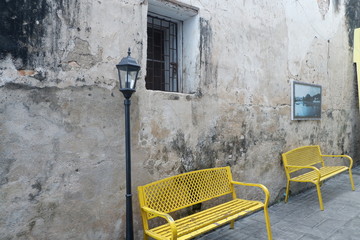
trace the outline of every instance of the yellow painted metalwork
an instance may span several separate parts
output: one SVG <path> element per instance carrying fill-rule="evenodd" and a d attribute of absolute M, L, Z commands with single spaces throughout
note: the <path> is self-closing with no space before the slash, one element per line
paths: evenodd
<path fill-rule="evenodd" d="M 238 218 L 252 212 L 263 209 L 266 225 L 269 240 L 272 240 L 272 235 L 268 210 L 268 206 L 270 195 L 268 189 L 264 186 L 260 184 L 237 182 L 233 182 L 230 167 L 222 167 L 195 171 L 181 174 L 154 182 L 138 188 L 139 199 L 144 229 L 144 239 L 151 237 L 155 239 L 168 240 L 181 240 L 190 239 L 223 225 L 230 223 L 230 227 L 234 228 L 234 221 Z M 228 194 L 232 196 L 232 200 L 215 206 L 191 215 L 174 220 L 170 214 L 181 209 Z M 236 197 L 235 186 L 239 186 L 237 185 L 262 188 L 264 195 L 264 202 L 258 201 L 240 199 Z M 149 220 L 155 218 L 161 218 L 165 219 L 167 223 L 159 226 L 150 227 Z"/>
<path fill-rule="evenodd" d="M 351 186 L 353 191 L 355 190 L 352 174 L 353 161 L 351 157 L 347 155 L 327 155 L 321 154 L 320 147 L 321 146 L 315 145 L 313 146 L 305 146 L 294 149 L 282 154 L 282 158 L 287 179 L 285 202 L 288 202 L 290 183 L 291 181 L 296 182 L 308 182 L 313 183 L 316 185 L 320 208 L 321 210 L 325 210 L 324 209 L 320 187 L 321 187 L 323 181 L 333 176 L 348 170 L 350 179 Z M 349 166 L 325 166 L 324 157 L 339 158 L 345 158 L 349 160 Z M 294 173 L 300 170 L 302 170 L 299 175 Z"/>
<path fill-rule="evenodd" d="M 360 109 L 360 28 L 356 28 L 358 29 L 354 29 L 354 40 L 353 57 L 353 62 L 356 63 L 357 75 L 358 83 L 359 107 Z"/>

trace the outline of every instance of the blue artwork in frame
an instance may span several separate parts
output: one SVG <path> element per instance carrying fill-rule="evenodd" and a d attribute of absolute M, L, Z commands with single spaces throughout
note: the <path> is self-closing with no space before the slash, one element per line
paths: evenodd
<path fill-rule="evenodd" d="M 300 82 L 296 81 L 292 81 L 291 86 L 291 120 L 321 120 L 321 113 L 322 91 L 322 87 L 319 85 Z"/>

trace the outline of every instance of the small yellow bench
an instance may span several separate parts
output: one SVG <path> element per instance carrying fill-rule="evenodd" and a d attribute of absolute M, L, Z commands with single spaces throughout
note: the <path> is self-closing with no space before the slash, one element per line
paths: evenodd
<path fill-rule="evenodd" d="M 355 190 L 352 174 L 353 161 L 351 157 L 347 155 L 325 155 L 321 154 L 319 145 L 314 145 L 312 146 L 305 146 L 297 148 L 282 154 L 282 158 L 287 178 L 286 194 L 285 198 L 285 202 L 289 201 L 288 200 L 289 194 L 290 182 L 307 182 L 314 183 L 316 186 L 321 211 L 324 210 L 323 202 L 320 187 L 323 181 L 333 176 L 348 170 L 350 179 L 351 186 L 353 191 Z M 324 162 L 324 157 L 341 158 L 345 158 L 349 160 L 349 166 L 326 166 Z M 293 174 L 296 172 L 303 169 L 307 170 L 305 172 L 301 172 L 301 174 Z"/>
<path fill-rule="evenodd" d="M 264 211 L 268 239 L 271 240 L 272 236 L 270 225 L 270 220 L 268 212 L 269 192 L 267 188 L 260 184 L 237 182 L 233 182 L 230 167 L 221 167 L 201 170 L 185 173 L 157 181 L 138 188 L 139 199 L 144 229 L 144 239 L 152 238 L 165 240 L 166 239 L 177 240 L 190 239 L 230 222 L 230 228 L 234 228 L 234 222 L 237 218 L 258 210 L 263 209 Z M 174 220 L 170 214 L 178 210 L 212 199 L 228 194 L 230 194 L 232 200 L 184 217 Z M 236 197 L 235 185 L 252 186 L 261 188 L 265 194 L 264 202 L 240 199 Z M 157 217 L 165 219 L 167 223 L 159 226 L 150 227 L 149 220 Z"/>

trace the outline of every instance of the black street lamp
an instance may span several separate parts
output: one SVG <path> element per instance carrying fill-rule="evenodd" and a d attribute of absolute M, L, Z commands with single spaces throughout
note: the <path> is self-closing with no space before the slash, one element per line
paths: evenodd
<path fill-rule="evenodd" d="M 133 231 L 132 204 L 131 181 L 131 163 L 130 128 L 130 106 L 131 102 L 130 99 L 132 95 L 135 91 L 136 83 L 138 74 L 140 70 L 140 65 L 130 56 L 131 52 L 129 47 L 128 52 L 128 56 L 124 58 L 116 65 L 118 72 L 120 83 L 120 90 L 123 94 L 125 98 L 124 100 L 125 110 L 125 141 L 126 163 L 126 240 L 133 240 Z"/>

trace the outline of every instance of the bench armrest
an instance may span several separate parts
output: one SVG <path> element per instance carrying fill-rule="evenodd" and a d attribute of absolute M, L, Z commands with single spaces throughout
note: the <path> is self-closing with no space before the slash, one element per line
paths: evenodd
<path fill-rule="evenodd" d="M 347 158 L 349 161 L 349 168 L 351 169 L 353 165 L 353 160 L 350 156 L 346 155 L 321 155 L 321 157 L 329 157 L 336 158 L 334 157 L 343 158 Z"/>
<path fill-rule="evenodd" d="M 240 185 L 245 186 L 249 186 L 258 187 L 262 189 L 265 195 L 265 199 L 264 204 L 267 208 L 269 202 L 270 196 L 269 190 L 268 190 L 266 186 L 262 185 L 263 184 L 249 183 L 241 182 L 231 181 L 232 184 Z"/>
<path fill-rule="evenodd" d="M 175 240 L 177 239 L 177 230 L 174 219 L 169 215 L 169 214 L 154 210 L 150 208 L 143 206 L 142 209 L 143 210 L 148 213 L 152 214 L 158 217 L 164 218 L 169 224 L 172 232 L 172 239 Z"/>

